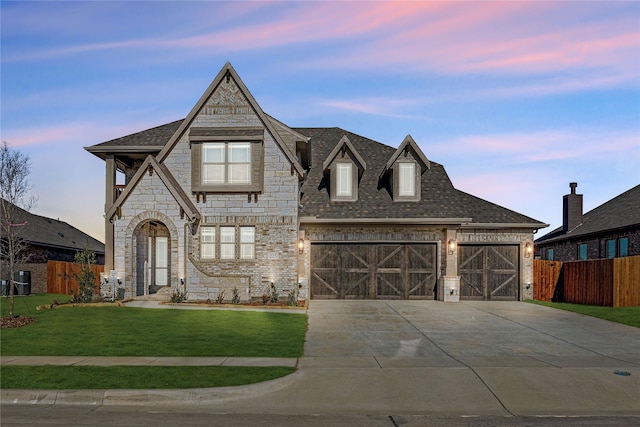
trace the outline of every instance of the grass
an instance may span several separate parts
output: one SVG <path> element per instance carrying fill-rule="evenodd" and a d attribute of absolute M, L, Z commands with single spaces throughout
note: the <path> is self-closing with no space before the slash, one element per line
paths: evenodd
<path fill-rule="evenodd" d="M 2 382 L 2 389 L 55 389 L 59 390 L 78 389 L 172 389 L 222 387 L 251 384 L 275 379 L 293 373 L 296 368 L 284 367 L 186 366 L 182 367 L 168 366 L 114 366 L 110 367 L 90 366 L 1 366 L 0 371 Z"/>
<path fill-rule="evenodd" d="M 24 327 L 2 329 L 0 336 L 0 355 L 5 356 L 134 356 L 180 357 L 298 357 L 302 355 L 307 323 L 307 315 L 248 311 L 145 309 L 113 306 L 56 308 L 51 310 L 36 311 L 37 305 L 50 304 L 55 297 L 59 302 L 67 301 L 70 297 L 62 295 L 42 294 L 15 298 L 15 314 L 35 317 L 36 321 Z M 290 374 L 296 369 L 287 367 L 176 366 L 116 366 L 110 367 L 88 366 L 1 366 L 2 388 L 40 389 L 173 388 L 215 387 L 255 383 Z M 3 316 L 8 314 L 8 298 L 0 298 L 0 311 Z"/>
<path fill-rule="evenodd" d="M 307 315 L 245 311 L 153 309 L 108 306 L 104 307 L 70 307 L 36 312 L 29 309 L 37 321 L 25 327 L 12 329 L 3 329 L 0 338 L 1 355 L 42 356 L 88 356 L 92 355 L 111 356 L 198 357 L 298 357 L 302 355 L 307 322 Z"/>
<path fill-rule="evenodd" d="M 624 324 L 640 328 L 640 306 L 622 307 L 609 307 L 553 302 L 538 301 L 530 300 L 528 302 L 549 307 L 565 310 Z"/>

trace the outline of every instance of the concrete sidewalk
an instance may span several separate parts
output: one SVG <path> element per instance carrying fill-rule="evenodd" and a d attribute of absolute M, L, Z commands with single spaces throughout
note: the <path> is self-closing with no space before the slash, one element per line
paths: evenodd
<path fill-rule="evenodd" d="M 442 303 L 434 301 L 312 301 L 308 310 L 309 324 L 304 357 L 296 360 L 297 372 L 284 378 L 247 386 L 210 389 L 170 390 L 102 390 L 64 391 L 2 390 L 2 404 L 136 405 L 180 409 L 191 406 L 228 413 L 283 414 L 404 414 L 503 416 L 546 415 L 582 416 L 640 416 L 640 329 L 531 304 L 515 302 Z M 195 363 L 199 361 L 174 358 L 146 358 L 138 363 Z M 210 360 L 206 363 L 240 363 L 236 360 Z M 293 363 L 293 359 L 284 359 L 281 363 Z M 93 363 L 89 359 L 74 363 Z"/>

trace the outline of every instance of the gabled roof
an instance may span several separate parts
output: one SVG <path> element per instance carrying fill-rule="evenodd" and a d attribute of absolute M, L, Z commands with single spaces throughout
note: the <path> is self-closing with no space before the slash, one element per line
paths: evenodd
<path fill-rule="evenodd" d="M 582 218 L 582 224 L 567 232 L 563 232 L 562 226 L 546 234 L 535 241 L 537 243 L 548 243 L 576 238 L 587 235 L 603 233 L 633 227 L 640 228 L 640 185 L 638 185 L 584 214 Z"/>
<path fill-rule="evenodd" d="M 423 173 L 430 168 L 430 163 L 429 161 L 417 144 L 411 136 L 412 135 L 407 135 L 401 144 L 398 148 L 389 159 L 380 175 L 382 177 L 386 172 L 392 168 L 394 164 L 401 155 L 411 151 L 416 159 L 421 165 L 421 173 Z"/>
<path fill-rule="evenodd" d="M 323 171 L 327 170 L 331 164 L 341 152 L 343 157 L 347 151 L 350 152 L 354 159 L 359 172 L 360 177 L 366 168 L 366 162 L 351 143 L 347 135 L 343 135 L 342 137 L 328 156 L 324 161 L 322 165 Z"/>
<path fill-rule="evenodd" d="M 200 111 L 224 79 L 233 79 L 236 84 L 252 108 L 274 140 L 300 177 L 304 176 L 304 171 L 293 152 L 291 151 L 275 128 L 268 116 L 264 113 L 235 70 L 229 62 L 227 62 L 206 90 L 184 120 L 180 124 L 158 155 L 158 161 L 162 163 L 173 149 L 175 145 L 189 127 Z"/>
<path fill-rule="evenodd" d="M 465 193 L 454 188 L 443 166 L 435 162 L 429 162 L 430 167 L 422 175 L 420 202 L 394 201 L 387 189 L 380 186 L 380 175 L 397 153 L 402 151 L 339 128 L 294 128 L 297 132 L 310 137 L 313 164 L 321 164 L 335 148 L 335 141 L 345 135 L 355 150 L 365 155 L 367 167 L 362 176 L 359 186 L 358 201 L 347 205 L 343 202 L 332 201 L 326 189 L 322 187 L 323 173 L 322 168 L 312 168 L 302 186 L 301 206 L 299 213 L 302 222 L 342 221 L 342 222 L 366 220 L 371 221 L 407 223 L 466 223 L 475 227 L 506 227 L 545 228 L 546 224 L 521 214 Z M 405 138 L 406 144 L 411 142 Z"/>
<path fill-rule="evenodd" d="M 42 246 L 74 251 L 75 250 L 89 249 L 99 254 L 103 255 L 105 251 L 104 244 L 67 223 L 66 222 L 30 213 L 14 205 L 10 205 L 16 210 L 16 223 L 28 223 L 20 228 L 20 237 L 32 245 Z M 9 203 L 3 199 L 0 199 L 1 204 Z"/>
<path fill-rule="evenodd" d="M 190 222 L 195 223 L 199 222 L 201 218 L 200 213 L 190 199 L 184 192 L 167 167 L 159 163 L 154 156 L 149 155 L 145 160 L 123 192 L 116 200 L 106 214 L 106 218 L 110 220 L 114 217 L 145 174 L 155 172 L 176 201 L 179 205 Z"/>

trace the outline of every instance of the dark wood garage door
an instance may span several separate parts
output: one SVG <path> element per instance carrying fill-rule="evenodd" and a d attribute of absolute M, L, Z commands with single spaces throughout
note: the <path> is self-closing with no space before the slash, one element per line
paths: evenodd
<path fill-rule="evenodd" d="M 458 250 L 458 266 L 460 278 L 460 298 L 470 300 L 518 300 L 519 294 L 519 273 L 518 262 L 519 247 L 515 245 L 491 245 L 487 246 L 459 245 Z"/>
<path fill-rule="evenodd" d="M 436 275 L 436 244 L 322 244 L 311 245 L 311 298 L 365 298 L 408 299 L 412 298 L 435 299 Z"/>

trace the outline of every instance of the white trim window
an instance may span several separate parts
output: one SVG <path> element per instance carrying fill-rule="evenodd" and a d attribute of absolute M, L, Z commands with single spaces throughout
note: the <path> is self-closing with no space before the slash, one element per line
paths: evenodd
<path fill-rule="evenodd" d="M 399 186 L 398 188 L 400 197 L 416 197 L 416 189 L 415 182 L 416 178 L 415 173 L 415 163 L 398 163 L 399 179 Z"/>
<path fill-rule="evenodd" d="M 201 227 L 201 259 L 215 259 L 215 241 L 216 227 Z"/>
<path fill-rule="evenodd" d="M 220 259 L 235 259 L 235 227 L 220 227 Z"/>
<path fill-rule="evenodd" d="M 336 163 L 336 191 L 335 193 L 336 197 L 352 197 L 353 193 L 352 173 L 353 163 Z"/>
<path fill-rule="evenodd" d="M 240 259 L 255 259 L 255 227 L 240 227 Z"/>
<path fill-rule="evenodd" d="M 201 183 L 206 185 L 209 184 L 219 185 L 224 184 L 237 185 L 239 184 L 244 185 L 251 184 L 251 144 L 243 142 L 229 142 L 227 143 L 206 143 L 202 144 L 202 170 Z"/>

